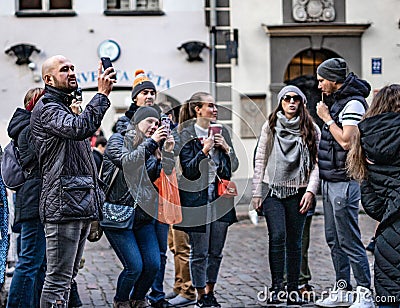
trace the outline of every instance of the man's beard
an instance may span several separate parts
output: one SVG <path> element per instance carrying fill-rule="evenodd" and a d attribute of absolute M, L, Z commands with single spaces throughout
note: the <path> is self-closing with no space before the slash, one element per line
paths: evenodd
<path fill-rule="evenodd" d="M 74 85 L 70 85 L 70 82 L 67 83 L 67 86 L 63 83 L 58 82 L 58 80 L 54 79 L 55 88 L 57 88 L 61 90 L 66 93 L 71 93 L 78 88 L 78 85 L 76 81 Z"/>

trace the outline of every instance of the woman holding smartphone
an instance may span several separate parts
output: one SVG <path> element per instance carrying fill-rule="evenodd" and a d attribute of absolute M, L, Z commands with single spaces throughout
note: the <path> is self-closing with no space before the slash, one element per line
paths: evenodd
<path fill-rule="evenodd" d="M 306 97 L 300 89 L 294 86 L 286 86 L 278 93 L 278 104 L 276 108 L 269 116 L 268 120 L 263 126 L 256 152 L 253 182 L 253 193 L 252 204 L 254 209 L 263 213 L 266 218 L 269 240 L 269 261 L 272 279 L 272 286 L 268 303 L 272 305 L 279 305 L 284 304 L 284 299 L 287 298 L 287 305 L 301 305 L 307 303 L 298 295 L 298 284 L 301 261 L 301 248 L 302 234 L 307 212 L 313 204 L 319 184 L 319 173 L 317 163 L 317 151 L 320 135 L 320 130 L 314 122 L 306 108 Z M 287 272 L 287 297 L 284 285 L 284 269 L 286 263 Z"/>
<path fill-rule="evenodd" d="M 130 126 L 128 117 L 121 117 L 117 124 L 118 132 L 112 135 L 107 144 L 104 159 L 104 174 L 109 174 L 114 172 L 116 166 L 119 170 L 106 197 L 106 201 L 119 206 L 134 207 L 134 219 L 133 226 L 121 228 L 117 226 L 107 228 L 102 224 L 106 237 L 123 265 L 123 269 L 118 278 L 116 293 L 114 299 L 114 308 L 137 307 L 147 307 L 145 297 L 155 278 L 160 266 L 160 252 L 155 227 L 155 214 L 158 204 L 158 193 L 152 183 L 160 176 L 161 168 L 165 170 L 166 174 L 170 174 L 175 164 L 173 157 L 174 137 L 168 137 L 164 127 L 159 126 L 159 113 L 152 107 L 145 106 L 137 109 L 133 117 L 134 128 Z M 164 140 L 164 146 L 160 150 L 160 144 Z"/>
<path fill-rule="evenodd" d="M 214 134 L 209 128 L 212 122 L 216 121 L 217 115 L 217 108 L 213 98 L 210 94 L 203 92 L 197 92 L 181 107 L 178 131 L 181 139 L 179 157 L 182 170 L 182 176 L 180 180 L 180 193 L 183 218 L 183 222 L 174 227 L 188 232 L 191 246 L 189 261 L 192 282 L 197 291 L 197 302 L 195 307 L 220 307 L 214 295 L 214 287 L 217 279 L 222 258 L 222 251 L 224 246 L 229 225 L 237 221 L 233 198 L 220 197 L 217 193 L 217 178 L 230 180 L 232 173 L 237 170 L 239 164 L 233 148 L 230 136 L 226 128 L 222 128 L 222 132 Z"/>

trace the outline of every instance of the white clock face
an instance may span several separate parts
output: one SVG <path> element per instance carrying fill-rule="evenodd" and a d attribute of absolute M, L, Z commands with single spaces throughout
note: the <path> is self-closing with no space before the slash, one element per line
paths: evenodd
<path fill-rule="evenodd" d="M 99 57 L 108 57 L 113 61 L 117 60 L 120 55 L 120 49 L 119 44 L 112 40 L 106 40 L 102 42 L 101 42 L 98 48 L 98 53 Z"/>

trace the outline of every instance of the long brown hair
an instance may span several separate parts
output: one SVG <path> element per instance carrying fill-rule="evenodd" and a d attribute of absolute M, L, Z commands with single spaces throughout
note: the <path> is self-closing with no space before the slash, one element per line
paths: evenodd
<path fill-rule="evenodd" d="M 312 118 L 305 106 L 304 102 L 300 102 L 298 109 L 297 114 L 300 118 L 300 130 L 303 142 L 307 145 L 313 165 L 317 163 L 317 152 L 316 135 L 314 123 Z M 272 133 L 275 134 L 275 129 L 277 121 L 277 114 L 279 111 L 284 112 L 282 106 L 282 99 L 278 104 L 274 111 L 270 114 L 268 119 L 269 121 L 269 127 Z"/>
<path fill-rule="evenodd" d="M 206 92 L 196 92 L 181 106 L 179 116 L 179 121 L 178 132 L 181 132 L 183 128 L 187 127 L 196 117 L 196 114 L 195 107 L 199 107 L 201 108 L 206 98 L 207 97 L 212 95 Z"/>
<path fill-rule="evenodd" d="M 378 115 L 383 113 L 392 112 L 400 113 L 400 84 L 392 84 L 384 87 L 375 95 L 370 106 L 363 117 L 364 119 Z M 368 178 L 367 163 L 364 151 L 361 145 L 360 133 L 357 129 L 357 132 L 353 139 L 351 147 L 347 156 L 346 165 L 348 175 L 358 181 L 361 181 Z"/>
<path fill-rule="evenodd" d="M 143 142 L 146 137 L 144 133 L 143 132 L 139 130 L 138 124 L 135 124 L 134 129 L 133 146 L 135 148 Z"/>

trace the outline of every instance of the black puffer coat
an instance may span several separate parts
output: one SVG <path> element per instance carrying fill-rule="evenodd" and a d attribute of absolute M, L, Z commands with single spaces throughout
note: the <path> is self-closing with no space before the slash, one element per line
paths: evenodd
<path fill-rule="evenodd" d="M 201 141 L 197 138 L 193 123 L 189 126 L 183 129 L 180 135 L 180 148 L 179 155 L 182 171 L 182 175 L 179 182 L 180 200 L 181 200 L 183 220 L 181 224 L 175 225 L 174 228 L 188 232 L 206 232 L 206 225 L 209 221 L 207 216 L 208 190 L 208 177 L 209 163 L 210 159 L 203 153 Z M 234 206 L 234 198 L 219 198 L 215 195 L 214 201 L 211 204 L 215 216 L 219 221 L 226 222 L 230 224 L 237 222 L 236 212 Z M 233 172 L 237 170 L 239 162 L 234 151 L 230 154 L 223 153 L 222 151 L 218 151 L 219 159 L 220 163 L 217 169 L 218 176 L 222 179 L 230 180 Z M 231 140 L 229 133 L 225 127 L 223 127 L 222 134 L 229 146 L 233 149 Z M 215 185 L 215 191 L 217 191 L 217 185 L 216 181 L 212 184 Z"/>
<path fill-rule="evenodd" d="M 21 222 L 27 221 L 28 220 L 39 219 L 39 199 L 41 188 L 41 176 L 39 170 L 39 166 L 34 146 L 32 141 L 30 125 L 31 112 L 21 108 L 17 108 L 10 121 L 8 128 L 8 133 L 9 137 L 15 140 L 19 150 L 21 165 L 24 171 L 29 171 L 26 178 L 26 181 L 16 192 L 15 213 L 14 226 Z"/>
<path fill-rule="evenodd" d="M 40 203 L 40 215 L 43 222 L 59 223 L 64 221 L 81 220 L 95 220 L 99 218 L 99 209 L 104 200 L 104 194 L 99 187 L 97 178 L 98 174 L 88 138 L 93 135 L 100 126 L 104 115 L 111 104 L 105 95 L 99 93 L 94 96 L 80 115 L 73 114 L 69 107 L 72 98 L 67 94 L 46 84 L 44 95 L 32 111 L 31 123 L 32 135 L 38 154 L 39 165 L 42 175 L 42 189 Z"/>
<path fill-rule="evenodd" d="M 359 123 L 359 127 L 361 135 L 361 144 L 368 159 L 374 163 L 367 166 L 369 175 L 368 180 L 363 182 L 361 186 L 362 196 L 362 204 L 367 214 L 380 222 L 379 226 L 376 233 L 376 247 L 374 253 L 375 257 L 374 272 L 374 282 L 376 293 L 380 297 L 384 296 L 388 299 L 391 296 L 395 296 L 398 305 L 400 302 L 400 154 L 400 113 L 386 113 L 368 118 Z"/>

